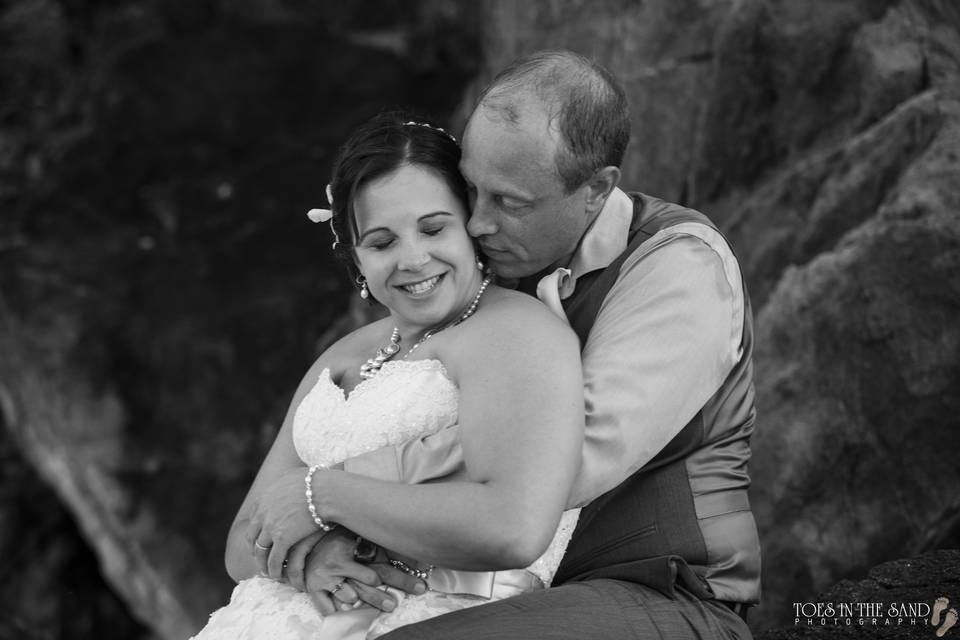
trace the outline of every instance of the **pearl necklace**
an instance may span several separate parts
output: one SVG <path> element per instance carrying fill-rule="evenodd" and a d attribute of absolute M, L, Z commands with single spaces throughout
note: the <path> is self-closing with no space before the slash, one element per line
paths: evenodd
<path fill-rule="evenodd" d="M 361 378 L 368 379 L 374 377 L 385 362 L 389 360 L 399 352 L 401 339 L 398 327 L 394 327 L 388 345 L 378 348 L 376 355 L 365 362 L 360 369 Z M 482 282 L 474 298 L 462 314 L 449 323 L 440 327 L 428 330 L 410 349 L 403 357 L 404 361 L 421 345 L 434 335 L 446 329 L 457 325 L 473 315 L 484 292 L 492 280 L 492 276 L 487 276 Z"/>

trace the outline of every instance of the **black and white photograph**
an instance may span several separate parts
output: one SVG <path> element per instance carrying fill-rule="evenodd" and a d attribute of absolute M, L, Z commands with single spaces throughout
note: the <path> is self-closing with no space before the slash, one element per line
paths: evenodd
<path fill-rule="evenodd" d="M 0 4 L 0 640 L 776 640 L 960 638 L 960 2 L 943 0 L 3 0 Z"/>

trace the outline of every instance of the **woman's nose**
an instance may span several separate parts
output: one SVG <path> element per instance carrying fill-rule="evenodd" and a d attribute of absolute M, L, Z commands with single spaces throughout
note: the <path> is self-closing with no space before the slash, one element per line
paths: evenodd
<path fill-rule="evenodd" d="M 398 268 L 402 270 L 413 271 L 418 271 L 424 267 L 430 260 L 430 256 L 421 243 L 413 242 L 409 242 L 402 245 L 398 264 Z"/>

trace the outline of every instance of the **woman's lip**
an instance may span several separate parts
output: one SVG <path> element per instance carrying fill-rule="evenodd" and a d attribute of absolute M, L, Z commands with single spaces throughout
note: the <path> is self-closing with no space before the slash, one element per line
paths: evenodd
<path fill-rule="evenodd" d="M 445 273 L 436 274 L 428 277 L 423 278 L 419 280 L 395 284 L 394 287 L 401 287 L 414 286 L 426 282 L 435 278 L 440 278 L 447 274 Z"/>
<path fill-rule="evenodd" d="M 446 272 L 431 277 L 424 280 L 420 280 L 416 282 L 404 285 L 396 285 L 396 288 L 404 295 L 412 299 L 427 299 L 432 297 L 438 290 L 447 275 Z M 434 284 L 422 291 L 410 291 L 408 287 L 420 285 L 434 280 Z"/>

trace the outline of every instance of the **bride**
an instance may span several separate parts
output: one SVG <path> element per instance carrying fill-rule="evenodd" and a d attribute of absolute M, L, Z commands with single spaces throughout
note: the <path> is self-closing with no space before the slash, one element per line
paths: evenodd
<path fill-rule="evenodd" d="M 388 112 L 361 126 L 341 150 L 328 191 L 332 211 L 311 212 L 313 218 L 329 219 L 336 239 L 334 250 L 344 259 L 364 298 L 371 296 L 389 308 L 389 316 L 351 333 L 323 353 L 302 379 L 280 431 L 230 529 L 226 558 L 229 574 L 239 582 L 228 605 L 214 613 L 196 640 L 257 638 L 343 640 L 376 637 L 396 627 L 460 608 L 548 586 L 578 515 L 563 510 L 580 461 L 584 412 L 578 341 L 567 326 L 534 298 L 496 286 L 487 275 L 466 229 L 468 210 L 467 187 L 457 168 L 461 150 L 443 130 Z M 357 601 L 358 584 L 345 575 L 325 586 L 329 597 L 336 597 L 341 609 L 323 616 L 302 588 L 303 563 L 312 545 L 336 526 L 384 548 L 392 565 L 427 582 L 425 594 L 392 593 L 399 603 L 389 614 Z M 387 482 L 342 471 L 343 461 L 381 447 L 427 436 L 459 423 L 467 476 L 464 480 L 417 485 Z"/>

